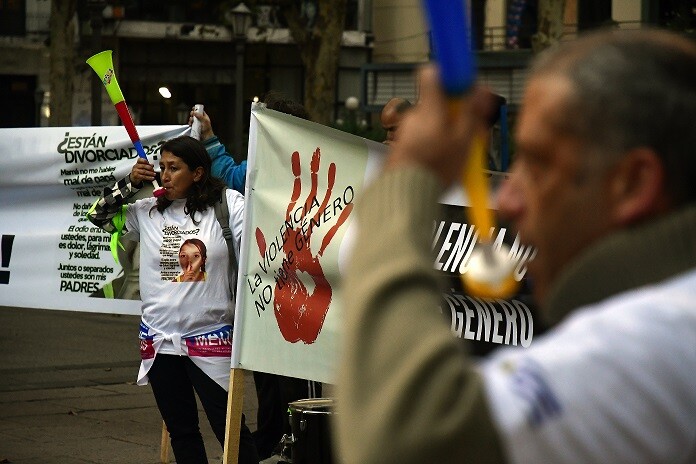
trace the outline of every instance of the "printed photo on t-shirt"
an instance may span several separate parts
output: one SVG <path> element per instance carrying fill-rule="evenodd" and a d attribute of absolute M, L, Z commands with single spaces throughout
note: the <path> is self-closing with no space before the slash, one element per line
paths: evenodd
<path fill-rule="evenodd" d="M 206 281 L 207 275 L 205 266 L 207 257 L 207 248 L 202 240 L 195 238 L 184 240 L 179 250 L 178 258 L 181 269 L 181 273 L 172 280 L 176 282 L 195 282 Z"/>

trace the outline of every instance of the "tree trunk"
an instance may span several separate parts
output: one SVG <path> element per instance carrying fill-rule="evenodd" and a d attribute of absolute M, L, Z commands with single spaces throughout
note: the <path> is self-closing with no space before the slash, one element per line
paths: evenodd
<path fill-rule="evenodd" d="M 287 7 L 284 12 L 292 36 L 299 49 L 305 72 L 305 87 L 304 105 L 313 121 L 327 125 L 332 122 L 337 79 L 337 72 L 346 12 L 347 0 L 316 0 L 316 14 L 313 19 L 294 2 L 292 6 Z"/>
<path fill-rule="evenodd" d="M 51 4 L 50 27 L 50 113 L 49 126 L 72 126 L 72 115 L 73 89 L 75 70 L 75 48 L 74 39 L 76 27 L 74 18 L 76 10 L 77 0 L 52 0 Z"/>
<path fill-rule="evenodd" d="M 532 38 L 532 48 L 535 53 L 539 52 L 551 46 L 560 41 L 563 33 L 563 27 L 564 11 L 566 0 L 539 0 L 538 5 L 538 27 L 537 32 Z"/>

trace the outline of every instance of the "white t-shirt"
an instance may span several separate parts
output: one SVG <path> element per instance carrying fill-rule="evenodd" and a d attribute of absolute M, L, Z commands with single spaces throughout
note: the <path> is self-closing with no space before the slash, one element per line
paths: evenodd
<path fill-rule="evenodd" d="M 514 463 L 580 463 L 681 464 L 696 462 L 696 271 L 691 271 L 661 284 L 630 291 L 577 311 L 558 327 L 544 337 L 536 338 L 528 349 L 503 348 L 481 366 L 493 418 L 501 434 L 508 459 Z"/>
<path fill-rule="evenodd" d="M 140 241 L 140 285 L 142 308 L 140 335 L 142 362 L 137 384 L 147 384 L 147 373 L 157 353 L 187 355 L 205 372 L 227 390 L 230 364 L 232 327 L 234 308 L 228 284 L 229 260 L 228 249 L 213 208 L 195 214 L 196 224 L 191 216 L 184 213 L 185 199 L 174 201 L 162 214 L 155 209 L 156 199 L 151 197 L 139 200 L 127 207 L 125 239 Z M 244 199 L 241 194 L 231 189 L 226 189 L 230 215 L 229 221 L 238 257 L 242 230 Z M 179 281 L 183 272 L 180 251 L 184 257 L 183 265 L 202 262 L 188 259 L 188 254 L 196 252 L 205 258 L 202 268 L 196 268 L 196 281 Z M 181 248 L 186 240 L 193 240 L 188 247 Z"/>

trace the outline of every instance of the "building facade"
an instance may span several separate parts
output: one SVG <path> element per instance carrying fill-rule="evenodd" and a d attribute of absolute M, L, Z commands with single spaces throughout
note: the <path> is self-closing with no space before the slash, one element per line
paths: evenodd
<path fill-rule="evenodd" d="M 225 25 L 223 9 L 229 2 L 211 0 L 194 2 L 148 0 L 110 1 L 101 4 L 99 51 L 112 49 L 116 76 L 137 125 L 181 124 L 187 121 L 190 108 L 196 103 L 203 103 L 213 119 L 215 130 L 224 140 L 231 141 L 235 115 L 233 106 L 238 85 L 242 87 L 244 111 L 241 119 L 248 121 L 251 100 L 270 91 L 276 91 L 293 100 L 302 101 L 304 97 L 304 71 L 296 45 L 292 41 L 288 30 L 273 13 L 274 7 L 262 5 L 256 9 L 242 49 L 242 79 L 238 83 L 239 46 L 229 27 Z M 0 0 L 0 82 L 0 96 L 18 110 L 0 117 L 0 127 L 47 126 L 51 107 L 49 87 L 49 36 L 50 0 Z M 369 34 L 361 28 L 372 11 L 364 8 L 367 2 L 350 0 L 339 63 L 335 107 L 340 108 L 348 97 L 359 95 L 361 66 L 371 60 Z M 96 51 L 89 0 L 81 0 L 74 20 L 78 31 L 75 37 L 76 61 L 73 109 L 73 126 L 92 125 L 93 71 L 83 62 Z M 98 89 L 101 100 L 101 124 L 111 125 L 120 123 L 104 89 Z M 159 87 L 168 87 L 171 98 L 162 98 Z"/>
<path fill-rule="evenodd" d="M 272 90 L 301 102 L 304 97 L 304 72 L 298 51 L 272 0 L 258 2 L 244 43 L 241 82 L 237 82 L 238 46 L 224 20 L 225 12 L 234 2 L 219 0 L 78 0 L 75 43 L 77 59 L 73 107 L 73 125 L 92 125 L 93 72 L 82 62 L 98 48 L 113 50 L 116 73 L 137 124 L 183 124 L 193 103 L 203 103 L 213 118 L 215 129 L 226 142 L 232 138 L 234 96 L 239 85 L 242 90 L 244 111 L 241 119 L 248 121 L 250 101 Z M 430 59 L 429 31 L 423 17 L 421 0 L 349 0 L 334 105 L 337 120 L 345 113 L 344 102 L 351 96 L 359 97 L 361 118 L 368 124 L 377 124 L 377 114 L 388 99 L 397 95 L 416 101 L 415 67 Z M 0 127 L 47 126 L 50 112 L 48 30 L 51 0 L 0 0 L 0 96 L 13 110 L 0 115 Z M 480 79 L 508 100 L 513 115 L 526 78 L 525 67 L 531 56 L 529 41 L 536 28 L 537 0 L 464 0 L 470 13 Z M 694 24 L 696 0 L 565 0 L 564 40 L 571 40 L 581 30 L 611 23 L 623 28 L 638 27 L 645 23 L 664 24 L 677 9 Z M 119 124 L 118 118 L 105 92 L 101 91 L 101 124 Z M 166 86 L 173 96 L 165 100 L 157 90 Z M 95 10 L 101 12 L 98 30 L 93 30 Z M 308 13 L 316 0 L 302 0 Z M 515 19 L 513 11 L 522 12 Z"/>

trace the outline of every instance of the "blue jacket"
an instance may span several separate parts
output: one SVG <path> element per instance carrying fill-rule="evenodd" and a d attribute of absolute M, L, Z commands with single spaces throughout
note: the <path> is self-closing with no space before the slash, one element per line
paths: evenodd
<path fill-rule="evenodd" d="M 205 147 L 212 161 L 212 174 L 216 177 L 220 178 L 229 187 L 239 192 L 244 196 L 245 188 L 247 162 L 243 161 L 237 165 L 234 159 L 227 151 L 224 145 L 219 141 L 218 137 L 214 136 L 204 141 Z"/>

